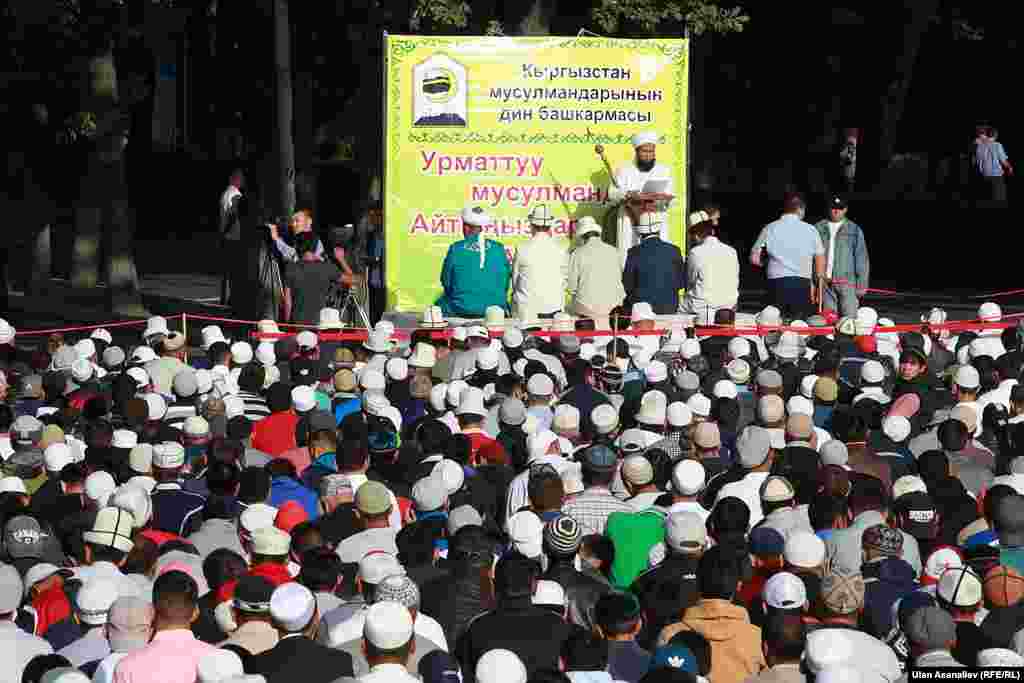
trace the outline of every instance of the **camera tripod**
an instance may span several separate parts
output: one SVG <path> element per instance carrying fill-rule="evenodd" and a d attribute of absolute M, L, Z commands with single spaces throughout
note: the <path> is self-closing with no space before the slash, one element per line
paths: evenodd
<path fill-rule="evenodd" d="M 354 285 L 349 287 L 341 303 L 338 308 L 343 324 L 346 319 L 346 314 L 350 307 L 353 309 L 353 319 L 357 316 L 363 327 L 368 331 L 373 328 L 366 312 L 365 308 L 360 302 L 355 293 L 356 287 Z"/>

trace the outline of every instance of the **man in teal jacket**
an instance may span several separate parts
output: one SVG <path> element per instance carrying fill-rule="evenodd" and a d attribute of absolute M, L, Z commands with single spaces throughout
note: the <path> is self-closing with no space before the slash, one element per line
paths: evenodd
<path fill-rule="evenodd" d="M 816 224 L 826 255 L 826 279 L 823 291 L 823 308 L 838 312 L 842 316 L 855 317 L 860 301 L 869 285 L 869 259 L 867 246 L 861 227 L 846 218 L 848 204 L 843 196 L 835 195 L 829 200 L 829 218 Z"/>
<path fill-rule="evenodd" d="M 445 292 L 437 302 L 445 315 L 467 318 L 483 318 L 488 306 L 498 306 L 508 311 L 508 289 L 511 277 L 511 266 L 504 249 L 499 242 L 484 238 L 483 229 L 491 220 L 481 207 L 468 207 L 462 211 L 464 239 L 451 245 L 446 255 L 441 274 L 441 282 Z"/>

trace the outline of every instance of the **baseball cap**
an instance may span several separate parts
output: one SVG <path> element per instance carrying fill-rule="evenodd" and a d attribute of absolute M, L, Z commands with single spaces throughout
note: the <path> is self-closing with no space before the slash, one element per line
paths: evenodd
<path fill-rule="evenodd" d="M 758 557 L 776 557 L 782 555 L 784 546 L 784 538 L 780 532 L 774 528 L 766 526 L 758 526 L 751 531 L 748 538 L 750 551 L 751 555 Z"/>
<path fill-rule="evenodd" d="M 479 512 L 470 505 L 466 504 L 457 507 L 449 512 L 447 526 L 449 538 L 453 537 L 462 527 L 475 525 L 482 526 L 483 522 L 482 518 Z"/>
<path fill-rule="evenodd" d="M 862 538 L 862 546 L 876 550 L 887 556 L 899 556 L 902 550 L 903 542 L 903 536 L 901 532 L 884 524 L 877 524 L 864 530 Z"/>
<path fill-rule="evenodd" d="M 140 649 L 148 643 L 151 629 L 154 619 L 154 609 L 149 602 L 138 597 L 130 596 L 126 596 L 117 598 L 108 612 L 107 631 L 110 647 L 113 652 L 128 652 Z"/>
<path fill-rule="evenodd" d="M 34 558 L 38 559 L 43 556 L 46 543 L 50 536 L 33 516 L 19 515 L 10 519 L 5 526 L 4 533 L 4 544 L 7 550 L 7 554 L 13 559 Z"/>
<path fill-rule="evenodd" d="M 70 578 L 73 574 L 72 570 L 61 568 L 51 563 L 41 562 L 30 567 L 24 576 L 23 580 L 25 597 L 27 599 L 32 588 L 38 583 L 56 575 L 66 578 Z"/>
<path fill-rule="evenodd" d="M 593 445 L 585 449 L 582 455 L 582 469 L 598 472 L 609 472 L 615 469 L 617 465 L 617 459 L 614 451 L 607 446 L 600 444 Z"/>
<path fill-rule="evenodd" d="M 705 547 L 707 543 L 707 532 L 705 523 L 701 516 L 693 512 L 679 511 L 671 514 L 667 517 L 665 524 L 665 543 L 667 547 L 678 553 L 692 552 Z"/>
<path fill-rule="evenodd" d="M 906 516 L 901 528 L 916 539 L 921 540 L 931 540 L 935 538 L 938 532 L 938 527 L 935 523 L 938 516 L 938 510 L 930 495 L 924 492 L 916 490 L 901 495 L 896 501 L 895 505 L 898 512 Z"/>
<path fill-rule="evenodd" d="M 544 529 L 544 524 L 534 511 L 524 510 L 511 515 L 506 524 L 506 529 L 514 550 L 529 558 L 539 557 L 542 553 L 542 545 Z"/>
<path fill-rule="evenodd" d="M 790 572 L 778 572 L 772 576 L 765 582 L 762 594 L 763 599 L 769 607 L 777 609 L 792 609 L 799 608 L 805 605 L 807 601 L 807 595 L 806 586 L 800 578 Z"/>
<path fill-rule="evenodd" d="M 821 566 L 825 559 L 826 553 L 826 547 L 824 541 L 811 531 L 796 530 L 791 532 L 786 540 L 783 551 L 784 562 L 788 565 L 802 569 L 811 569 Z"/>
<path fill-rule="evenodd" d="M 421 658 L 417 666 L 418 671 L 424 683 L 462 683 L 463 677 L 457 660 L 445 651 L 441 650 L 433 650 Z"/>
<path fill-rule="evenodd" d="M 444 505 L 448 498 L 448 492 L 442 477 L 435 474 L 431 474 L 416 481 L 412 487 L 411 496 L 417 511 L 421 513 L 429 512 L 441 509 Z M 387 498 L 388 508 L 390 505 L 390 497 Z"/>
<path fill-rule="evenodd" d="M 521 400 L 514 398 L 507 398 L 501 404 L 499 411 L 499 421 L 503 424 L 514 426 L 522 425 L 526 419 L 526 410 L 525 406 Z"/>
<path fill-rule="evenodd" d="M 241 612 L 257 614 L 268 614 L 270 610 L 270 602 L 275 586 L 265 577 L 250 574 L 246 574 L 240 577 L 235 587 L 233 598 L 233 606 Z"/>
<path fill-rule="evenodd" d="M 697 660 L 691 649 L 683 644 L 669 644 L 656 648 L 651 657 L 648 673 L 663 669 L 677 669 L 695 675 L 700 680 Z M 651 676 L 652 683 L 659 683 L 660 679 Z M 676 680 L 667 678 L 663 680 Z"/>

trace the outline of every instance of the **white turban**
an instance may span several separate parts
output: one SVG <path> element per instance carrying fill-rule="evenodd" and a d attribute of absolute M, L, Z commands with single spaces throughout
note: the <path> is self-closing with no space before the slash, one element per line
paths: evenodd
<path fill-rule="evenodd" d="M 632 138 L 632 143 L 635 148 L 647 144 L 658 144 L 659 138 L 658 134 L 653 131 L 645 131 L 635 134 Z"/>
<path fill-rule="evenodd" d="M 639 223 L 636 228 L 637 232 L 642 235 L 647 235 L 659 233 L 661 228 L 662 223 L 658 215 L 652 212 L 642 214 Z"/>
<path fill-rule="evenodd" d="M 464 225 L 474 226 L 482 228 L 492 221 L 483 208 L 476 206 L 463 208 L 462 218 Z M 484 268 L 486 257 L 486 244 L 483 229 L 478 235 L 477 242 L 480 253 L 480 270 Z"/>

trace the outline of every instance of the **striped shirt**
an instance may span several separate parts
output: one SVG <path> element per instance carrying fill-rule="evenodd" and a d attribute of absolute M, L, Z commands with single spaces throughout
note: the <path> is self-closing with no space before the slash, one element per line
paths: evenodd
<path fill-rule="evenodd" d="M 255 422 L 260 420 L 270 415 L 270 410 L 264 398 L 257 394 L 242 391 L 237 395 L 243 400 L 244 406 L 244 414 L 250 421 Z"/>
<path fill-rule="evenodd" d="M 195 404 L 192 399 L 183 399 L 169 405 L 163 421 L 167 425 L 176 429 L 182 429 L 184 421 L 188 418 L 197 415 Z"/>
<path fill-rule="evenodd" d="M 601 487 L 592 487 L 563 504 L 562 512 L 575 518 L 579 524 L 583 535 L 596 534 L 604 534 L 608 517 L 614 512 L 634 513 L 634 509 L 631 505 L 613 496 L 607 488 Z"/>

